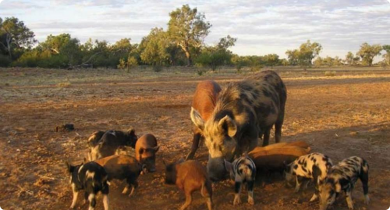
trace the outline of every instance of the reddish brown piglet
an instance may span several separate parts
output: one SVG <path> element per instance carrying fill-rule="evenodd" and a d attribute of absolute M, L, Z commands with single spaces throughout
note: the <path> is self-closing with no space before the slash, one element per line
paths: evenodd
<path fill-rule="evenodd" d="M 202 166 L 200 162 L 192 160 L 186 161 L 181 161 L 174 163 L 172 163 L 166 166 L 166 171 L 165 184 L 175 184 L 180 190 L 184 191 L 186 198 L 186 202 L 181 206 L 180 210 L 184 210 L 191 204 L 192 200 L 192 192 L 200 190 L 202 196 L 206 198 L 206 202 L 207 204 L 208 210 L 212 210 L 212 189 L 211 182 L 208 178 L 207 173 L 205 167 Z"/>

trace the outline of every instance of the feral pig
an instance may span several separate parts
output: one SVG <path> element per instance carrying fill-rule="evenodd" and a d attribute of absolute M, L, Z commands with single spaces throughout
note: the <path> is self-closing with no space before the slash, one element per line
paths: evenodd
<path fill-rule="evenodd" d="M 109 189 L 108 182 L 108 177 L 106 172 L 104 168 L 98 164 L 94 162 L 90 162 L 83 164 L 73 166 L 66 162 L 68 172 L 70 175 L 70 183 L 72 188 L 73 194 L 73 200 L 70 208 L 72 209 L 75 207 L 79 191 L 84 190 L 85 191 L 84 198 L 89 201 L 89 209 L 92 210 L 96 207 L 96 196 L 100 191 L 103 196 L 103 201 L 104 209 L 107 210 L 109 209 L 108 198 Z"/>
<path fill-rule="evenodd" d="M 145 134 L 139 138 L 135 146 L 135 156 L 138 162 L 145 165 L 146 168 L 148 172 L 155 172 L 156 170 L 155 163 L 156 153 L 159 149 L 159 146 L 157 146 L 157 140 L 154 135 L 150 134 Z"/>
<path fill-rule="evenodd" d="M 278 147 L 274 145 L 270 145 L 265 147 L 257 147 L 247 154 L 252 159 L 256 166 L 257 171 L 261 171 L 265 173 L 276 172 L 283 173 L 285 168 L 285 164 L 289 164 L 299 157 L 307 154 L 311 151 L 310 147 L 306 148 L 299 147 L 286 145 Z"/>
<path fill-rule="evenodd" d="M 113 130 L 107 131 L 103 134 L 99 140 L 96 139 L 101 135 L 101 131 L 96 132 L 89 138 L 90 152 L 88 155 L 89 160 L 91 161 L 112 155 L 114 155 L 117 148 L 121 146 L 128 146 L 135 147 L 136 142 L 138 138 L 135 134 L 134 128 L 126 132 Z"/>
<path fill-rule="evenodd" d="M 131 147 L 127 146 L 120 146 L 120 148 L 119 146 L 115 152 L 115 155 L 125 155 L 133 157 L 135 157 L 135 149 Z"/>
<path fill-rule="evenodd" d="M 65 125 L 56 126 L 56 132 L 63 131 L 73 131 L 75 129 L 73 124 L 63 124 Z"/>
<path fill-rule="evenodd" d="M 132 189 L 129 195 L 130 197 L 138 186 L 137 178 L 142 170 L 142 167 L 134 157 L 123 155 L 113 155 L 93 161 L 95 162 L 104 167 L 104 168 L 107 173 L 109 181 L 113 179 L 123 180 L 126 179 L 127 185 L 121 193 L 125 195 L 132 186 Z"/>
<path fill-rule="evenodd" d="M 190 116 L 192 121 L 202 132 L 205 139 L 205 143 L 209 151 L 209 158 L 207 166 L 208 173 L 212 181 L 218 181 L 224 178 L 226 174 L 224 163 L 225 159 L 230 162 L 236 157 L 255 148 L 258 144 L 258 139 L 263 137 L 263 146 L 268 145 L 271 128 L 275 125 L 275 142 L 281 141 L 281 130 L 284 119 L 284 114 L 286 98 L 286 87 L 278 74 L 273 71 L 263 71 L 257 77 L 234 83 L 231 83 L 219 93 L 214 110 L 208 120 L 204 120 L 198 110 L 192 107 Z"/>
<path fill-rule="evenodd" d="M 349 209 L 353 209 L 352 192 L 357 179 L 361 180 L 363 186 L 363 190 L 365 197 L 365 201 L 367 205 L 369 203 L 368 188 L 368 174 L 369 166 L 366 160 L 357 156 L 353 156 L 343 160 L 336 165 L 331 168 L 330 172 L 324 182 L 321 184 L 319 189 L 320 193 L 320 210 L 326 210 L 328 206 L 332 205 L 335 201 L 337 196 L 343 191 L 345 192 L 347 202 Z"/>
<path fill-rule="evenodd" d="M 204 121 L 208 120 L 214 109 L 218 94 L 221 90 L 221 87 L 215 81 L 211 80 L 208 80 L 199 82 L 196 88 L 192 103 L 192 108 L 198 111 L 201 117 Z M 194 131 L 191 150 L 189 154 L 187 155 L 186 160 L 193 159 L 195 153 L 203 141 L 202 131 L 196 126 L 194 126 Z"/>
<path fill-rule="evenodd" d="M 175 184 L 180 190 L 184 191 L 186 197 L 186 201 L 183 206 L 181 206 L 180 210 L 184 210 L 191 204 L 192 200 L 192 193 L 195 191 L 200 190 L 202 196 L 206 198 L 207 207 L 210 210 L 212 209 L 212 189 L 211 182 L 208 178 L 206 170 L 199 161 L 189 160 L 185 162 L 181 161 L 174 163 L 172 163 L 166 166 L 166 170 L 165 183 L 168 184 Z"/>
<path fill-rule="evenodd" d="M 231 178 L 235 180 L 235 195 L 233 203 L 233 205 L 237 205 L 237 204 L 241 203 L 240 195 L 241 191 L 241 186 L 244 182 L 245 183 L 247 184 L 248 196 L 248 203 L 252 205 L 254 204 L 253 194 L 253 190 L 256 174 L 256 167 L 253 161 L 247 156 L 243 156 L 235 160 L 231 163 L 225 160 L 225 166 L 230 173 Z"/>
<path fill-rule="evenodd" d="M 310 153 L 312 154 L 305 155 L 300 157 L 293 162 L 287 165 L 285 171 L 285 176 L 287 183 L 292 181 L 296 181 L 295 191 L 298 192 L 300 188 L 302 182 L 306 179 L 311 179 L 315 184 L 316 190 L 312 197 L 310 201 L 316 200 L 318 196 L 318 190 L 319 184 L 325 180 L 327 176 L 329 171 L 333 164 L 330 158 L 323 154 L 319 153 Z"/>
<path fill-rule="evenodd" d="M 89 147 L 93 147 L 97 145 L 99 142 L 101 138 L 105 133 L 107 131 L 97 131 L 92 134 L 91 135 L 88 139 L 87 142 Z"/>

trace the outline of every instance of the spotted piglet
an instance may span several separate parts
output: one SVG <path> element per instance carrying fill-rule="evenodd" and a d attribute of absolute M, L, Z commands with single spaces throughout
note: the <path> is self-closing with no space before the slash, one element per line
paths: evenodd
<path fill-rule="evenodd" d="M 98 164 L 94 162 L 90 162 L 74 166 L 66 162 L 68 172 L 70 176 L 70 183 L 72 188 L 73 194 L 73 200 L 70 208 L 74 209 L 77 200 L 78 194 L 81 189 L 85 191 L 84 195 L 85 201 L 88 200 L 89 202 L 89 210 L 94 210 L 96 203 L 96 196 L 100 191 L 103 196 L 103 201 L 104 209 L 107 210 L 109 209 L 108 198 L 109 189 L 108 182 L 108 176 L 104 168 Z"/>
<path fill-rule="evenodd" d="M 296 185 L 295 190 L 297 193 L 300 189 L 302 182 L 306 179 L 312 179 L 316 186 L 316 190 L 312 197 L 310 201 L 316 200 L 318 196 L 318 188 L 319 184 L 325 180 L 329 171 L 333 164 L 330 158 L 323 154 L 319 153 L 312 153 L 310 154 L 304 155 L 300 157 L 293 162 L 286 166 L 285 173 L 284 173 L 287 183 L 289 183 L 296 180 Z"/>
<path fill-rule="evenodd" d="M 346 195 L 346 199 L 349 209 L 353 209 L 352 192 L 357 179 L 361 180 L 363 186 L 363 190 L 365 197 L 365 201 L 367 205 L 369 203 L 368 188 L 368 174 L 369 166 L 366 160 L 357 156 L 353 156 L 343 160 L 336 165 L 332 167 L 328 176 L 322 185 L 320 185 L 320 210 L 326 210 L 328 206 L 333 204 L 341 191 L 344 191 Z"/>
<path fill-rule="evenodd" d="M 248 203 L 252 205 L 254 204 L 253 194 L 253 190 L 256 174 L 256 166 L 252 159 L 247 156 L 243 156 L 243 157 L 238 158 L 231 163 L 225 160 L 225 165 L 226 169 L 230 174 L 231 178 L 235 180 L 235 195 L 233 203 L 233 205 L 237 205 L 237 204 L 241 203 L 240 194 L 241 190 L 241 186 L 244 182 L 245 183 L 247 184 L 248 196 Z"/>

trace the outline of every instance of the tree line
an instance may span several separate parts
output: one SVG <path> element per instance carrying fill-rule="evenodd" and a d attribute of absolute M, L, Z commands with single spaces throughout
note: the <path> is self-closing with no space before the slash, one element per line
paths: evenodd
<path fill-rule="evenodd" d="M 324 66 L 328 67 L 345 65 L 354 66 L 372 66 L 374 57 L 382 55 L 382 51 L 384 51 L 380 65 L 385 66 L 390 66 L 390 45 L 384 45 L 363 43 L 357 53 L 348 52 L 344 59 L 337 57 L 319 57 L 322 47 L 320 43 L 308 41 L 301 44 L 299 48 L 286 51 L 287 59 L 282 59 L 276 54 L 270 54 L 262 56 L 240 56 L 232 53 L 229 48 L 235 45 L 237 39 L 229 35 L 222 37 L 216 45 L 208 46 L 203 42 L 209 33 L 212 26 L 207 20 L 203 13 L 198 12 L 197 8 L 191 8 L 187 4 L 169 13 L 170 17 L 167 30 L 160 28 L 153 28 L 148 35 L 144 37 L 140 43 L 132 43 L 130 38 L 124 38 L 112 44 L 104 40 L 89 40 L 83 43 L 69 34 L 49 35 L 45 41 L 38 43 L 33 32 L 22 21 L 15 17 L 0 18 L 0 66 L 5 67 L 15 66 L 22 67 L 63 68 L 86 67 L 99 67 L 129 69 L 138 65 L 150 65 L 158 71 L 163 66 L 190 66 L 194 65 L 209 68 L 214 70 L 223 65 L 234 66 L 239 71 L 244 67 L 249 67 L 253 70 L 257 70 L 264 66 L 300 66 L 306 68 L 312 66 L 319 67 Z"/>

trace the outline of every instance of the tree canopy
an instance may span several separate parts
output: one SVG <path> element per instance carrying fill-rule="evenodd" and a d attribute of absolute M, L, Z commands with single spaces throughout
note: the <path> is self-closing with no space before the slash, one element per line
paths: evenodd
<path fill-rule="evenodd" d="M 365 65 L 372 66 L 373 61 L 374 57 L 380 55 L 381 49 L 382 51 L 382 46 L 378 44 L 370 45 L 368 43 L 364 43 L 360 46 L 360 50 L 357 53 L 357 55 L 361 57 L 364 66 Z"/>
<path fill-rule="evenodd" d="M 30 48 L 36 42 L 34 33 L 28 28 L 25 26 L 23 21 L 19 21 L 19 19 L 14 17 L 8 17 L 3 21 L 0 17 L 0 50 L 7 53 L 10 59 L 12 59 L 14 55 L 12 54 L 17 53 L 24 48 Z"/>
<path fill-rule="evenodd" d="M 197 8 L 192 9 L 187 5 L 183 5 L 182 7 L 175 10 L 170 13 L 170 19 L 168 25 L 168 33 L 171 40 L 183 50 L 187 59 L 187 65 L 192 65 L 192 54 L 191 50 L 199 48 L 203 45 L 205 37 L 209 34 L 211 25 L 209 22 L 205 21 L 205 15 L 198 12 Z"/>

